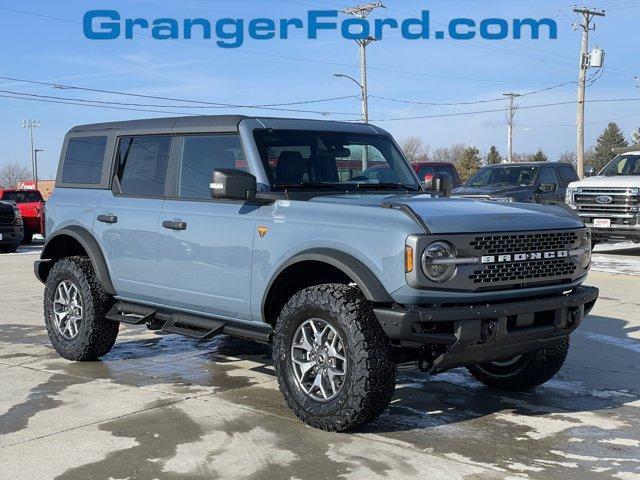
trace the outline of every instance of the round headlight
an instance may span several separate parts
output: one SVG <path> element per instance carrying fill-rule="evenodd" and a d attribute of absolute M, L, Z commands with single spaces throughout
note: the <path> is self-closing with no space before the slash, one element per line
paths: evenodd
<path fill-rule="evenodd" d="M 580 258 L 581 266 L 585 269 L 589 268 L 591 263 L 592 255 L 592 248 L 591 235 L 588 231 L 583 238 L 580 244 L 579 249 L 583 251 Z"/>
<path fill-rule="evenodd" d="M 456 254 L 454 248 L 448 243 L 441 241 L 437 241 L 428 245 L 424 251 L 422 258 L 422 265 L 423 271 L 429 280 L 438 283 L 444 282 L 451 278 L 456 273 L 456 265 L 447 261 L 455 258 Z"/>

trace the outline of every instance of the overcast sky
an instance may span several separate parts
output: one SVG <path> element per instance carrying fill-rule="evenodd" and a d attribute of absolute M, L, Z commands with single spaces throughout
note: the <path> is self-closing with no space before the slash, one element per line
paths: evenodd
<path fill-rule="evenodd" d="M 243 48 L 221 50 L 213 40 L 157 41 L 143 35 L 132 40 L 92 41 L 84 37 L 81 24 L 84 13 L 91 8 L 113 8 L 126 18 L 205 17 L 212 21 L 225 17 L 243 18 L 268 17 L 272 18 L 305 17 L 308 9 L 339 8 L 346 5 L 334 0 L 181 0 L 44 1 L 3 0 L 0 10 L 0 75 L 93 88 L 234 104 L 271 104 L 359 94 L 357 86 L 345 79 L 333 78 L 334 72 L 357 76 L 357 49 L 354 42 L 341 39 L 336 32 L 328 32 L 316 40 L 307 40 L 296 34 L 287 40 L 256 41 L 247 39 Z M 580 35 L 571 25 L 577 18 L 563 1 L 493 0 L 386 0 L 388 8 L 378 14 L 399 19 L 418 15 L 422 9 L 430 9 L 433 27 L 457 17 L 482 18 L 550 17 L 558 22 L 558 40 L 455 41 L 449 40 L 408 41 L 395 34 L 368 47 L 370 95 L 405 100 L 441 103 L 492 100 L 510 91 L 525 93 L 576 80 Z M 40 178 L 54 174 L 64 133 L 75 124 L 159 116 L 163 114 L 35 102 L 0 97 L 0 162 L 16 161 L 29 166 L 28 132 L 20 127 L 23 119 L 39 119 L 42 125 L 36 132 L 36 147 L 46 150 L 41 156 Z M 371 120 L 397 136 L 419 135 L 433 148 L 459 142 L 477 146 L 484 153 L 493 143 L 506 152 L 505 112 L 398 121 L 387 121 L 396 118 L 470 112 L 503 108 L 504 101 L 461 106 L 427 106 L 398 103 L 371 98 Z M 640 58 L 637 33 L 640 20 L 640 0 L 597 0 L 592 4 L 607 9 L 607 18 L 597 20 L 592 45 L 606 49 L 606 67 L 601 78 L 588 88 L 588 99 L 640 99 L 634 75 L 640 75 Z M 518 111 L 514 151 L 525 153 L 542 148 L 554 159 L 565 150 L 575 150 L 575 104 L 525 109 Z M 587 145 L 592 144 L 607 122 L 615 119 L 628 137 L 640 124 L 640 100 L 596 103 L 587 105 Z M 165 102 L 67 90 L 0 80 L 0 90 L 80 99 L 161 104 Z M 291 108 L 337 112 L 323 119 L 357 119 L 361 108 L 357 98 Z M 576 100 L 575 83 L 523 98 L 521 107 Z M 240 113 L 321 118 L 313 113 L 220 109 L 200 113 Z"/>

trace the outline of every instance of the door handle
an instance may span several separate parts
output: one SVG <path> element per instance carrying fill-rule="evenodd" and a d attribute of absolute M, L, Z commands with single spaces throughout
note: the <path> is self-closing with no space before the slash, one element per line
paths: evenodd
<path fill-rule="evenodd" d="M 110 224 L 114 224 L 118 222 L 118 217 L 114 215 L 98 215 L 97 218 L 98 221 L 104 223 Z"/>
<path fill-rule="evenodd" d="M 168 229 L 175 230 L 179 231 L 188 229 L 187 228 L 187 223 L 182 221 L 163 221 L 162 224 L 163 227 Z"/>

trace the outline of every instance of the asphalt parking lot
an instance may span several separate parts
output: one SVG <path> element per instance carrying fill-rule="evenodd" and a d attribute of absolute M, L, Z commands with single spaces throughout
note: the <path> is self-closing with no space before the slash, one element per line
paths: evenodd
<path fill-rule="evenodd" d="M 493 391 L 473 380 L 463 369 L 430 378 L 411 368 L 402 368 L 392 407 L 375 422 L 356 434 L 333 434 L 311 429 L 293 417 L 278 392 L 268 347 L 220 336 L 209 343 L 149 332 L 145 329 L 122 327 L 116 348 L 100 362 L 80 364 L 63 361 L 51 350 L 42 321 L 42 288 L 31 271 L 39 246 L 35 246 L 0 259 L 0 477 L 15 479 L 53 478 L 68 479 L 193 479 L 197 478 L 266 479 L 286 478 L 323 479 L 427 478 L 431 479 L 576 478 L 640 479 L 640 248 L 623 245 L 599 245 L 594 260 L 595 266 L 588 283 L 601 288 L 601 299 L 574 337 L 567 364 L 553 381 L 531 393 L 517 394 Z"/>

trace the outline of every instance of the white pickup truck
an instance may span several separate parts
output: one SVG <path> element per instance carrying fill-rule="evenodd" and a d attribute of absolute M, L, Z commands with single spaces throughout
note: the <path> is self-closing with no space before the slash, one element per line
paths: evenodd
<path fill-rule="evenodd" d="M 613 150 L 618 154 L 599 174 L 595 175 L 593 167 L 586 169 L 587 178 L 570 184 L 567 190 L 566 203 L 580 216 L 587 226 L 591 227 L 593 244 L 613 240 L 629 240 L 640 243 L 640 145 L 635 147 Z"/>

